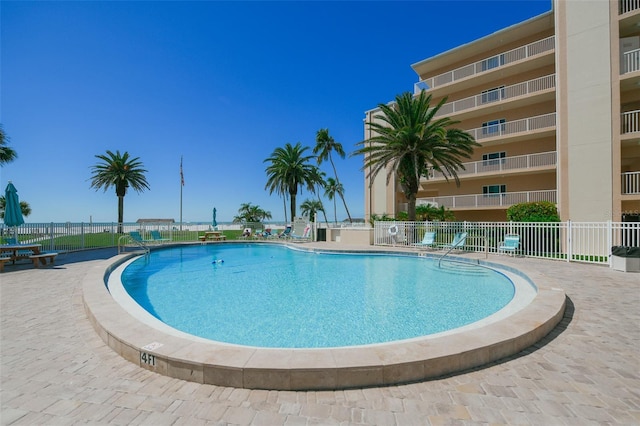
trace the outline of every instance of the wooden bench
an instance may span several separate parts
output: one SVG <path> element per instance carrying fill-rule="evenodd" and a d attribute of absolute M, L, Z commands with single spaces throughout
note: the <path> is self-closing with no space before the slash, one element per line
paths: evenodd
<path fill-rule="evenodd" d="M 5 263 L 13 261 L 14 260 L 10 257 L 0 257 L 0 272 L 3 272 L 4 270 L 4 265 Z"/>
<path fill-rule="evenodd" d="M 55 257 L 59 254 L 57 253 L 40 253 L 42 254 L 38 254 L 29 256 L 29 259 L 33 260 L 34 268 L 38 268 L 39 267 L 39 263 L 43 265 L 47 265 L 47 259 L 49 259 L 49 264 L 53 265 L 54 263 Z"/>

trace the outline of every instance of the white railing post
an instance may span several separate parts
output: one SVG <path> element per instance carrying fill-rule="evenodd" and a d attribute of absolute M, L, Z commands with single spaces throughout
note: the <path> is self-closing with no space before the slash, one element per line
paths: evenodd
<path fill-rule="evenodd" d="M 608 249 L 609 251 L 613 245 L 613 229 L 612 222 L 611 220 L 607 220 L 606 224 L 607 228 L 607 251 Z M 613 266 L 612 265 L 611 258 L 611 255 L 607 256 L 609 267 Z M 610 251 L 606 252 L 610 254 Z"/>
<path fill-rule="evenodd" d="M 567 262 L 571 262 L 573 250 L 572 249 L 572 224 L 571 220 L 567 220 L 567 233 L 566 242 Z"/>

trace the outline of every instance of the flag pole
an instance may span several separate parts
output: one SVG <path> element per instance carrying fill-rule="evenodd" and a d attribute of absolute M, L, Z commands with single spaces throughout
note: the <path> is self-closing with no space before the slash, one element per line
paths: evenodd
<path fill-rule="evenodd" d="M 182 222 L 183 224 L 182 215 L 182 211 L 183 191 L 184 182 L 183 173 L 183 158 L 181 155 L 180 168 L 180 219 L 180 229 L 182 232 Z"/>

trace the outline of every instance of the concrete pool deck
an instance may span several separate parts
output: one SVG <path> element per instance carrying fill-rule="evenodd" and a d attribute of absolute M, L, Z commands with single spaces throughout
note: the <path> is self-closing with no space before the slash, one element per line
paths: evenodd
<path fill-rule="evenodd" d="M 100 252 L 61 255 L 54 268 L 33 269 L 30 265 L 7 266 L 0 278 L 1 316 L 0 343 L 1 367 L 0 424 L 380 424 L 500 423 L 505 424 L 640 424 L 640 274 L 625 273 L 598 266 L 491 255 L 489 259 L 524 270 L 531 269 L 566 291 L 568 298 L 567 310 L 561 323 L 543 340 L 514 356 L 471 371 L 413 384 L 337 391 L 310 391 L 304 392 L 253 390 L 194 383 L 159 375 L 127 361 L 102 342 L 84 313 L 81 284 L 86 273 L 114 253 L 104 255 Z M 317 244 L 330 249 L 331 243 Z"/>

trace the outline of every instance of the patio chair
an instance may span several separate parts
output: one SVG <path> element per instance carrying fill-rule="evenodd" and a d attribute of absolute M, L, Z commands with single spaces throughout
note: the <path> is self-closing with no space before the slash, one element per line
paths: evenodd
<path fill-rule="evenodd" d="M 450 251 L 456 249 L 461 249 L 465 246 L 468 233 L 466 232 L 457 232 L 454 236 L 454 237 L 451 243 L 444 246 L 444 247 L 449 249 Z"/>
<path fill-rule="evenodd" d="M 158 230 L 152 230 L 151 233 L 152 240 L 155 242 L 159 242 L 160 243 L 170 241 L 172 240 L 168 238 L 163 238 Z"/>
<path fill-rule="evenodd" d="M 147 240 L 143 238 L 139 231 L 130 231 L 129 234 L 132 240 L 137 243 L 144 245 L 150 242 L 152 242 L 152 240 Z"/>
<path fill-rule="evenodd" d="M 291 233 L 292 228 L 291 227 L 290 225 L 287 225 L 285 229 L 280 233 L 278 234 L 278 238 L 288 238 Z"/>
<path fill-rule="evenodd" d="M 520 236 L 516 234 L 508 234 L 504 236 L 504 240 L 499 243 L 498 249 L 498 253 L 511 253 L 512 256 L 515 255 L 516 250 L 519 248 L 520 240 Z"/>
<path fill-rule="evenodd" d="M 429 231 L 424 234 L 422 241 L 418 243 L 414 243 L 413 246 L 419 248 L 423 247 L 426 248 L 431 248 L 435 247 L 435 242 L 436 232 Z"/>

